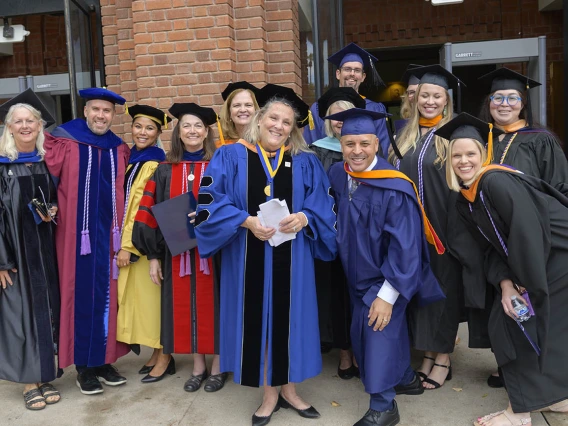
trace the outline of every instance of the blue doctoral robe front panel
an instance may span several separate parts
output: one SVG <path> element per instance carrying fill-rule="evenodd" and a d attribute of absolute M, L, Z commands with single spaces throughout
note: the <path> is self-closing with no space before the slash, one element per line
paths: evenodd
<path fill-rule="evenodd" d="M 234 382 L 254 386 L 263 384 L 264 362 L 268 363 L 268 384 L 272 385 L 273 362 L 272 343 L 272 308 L 272 247 L 265 241 L 265 258 L 257 260 L 264 263 L 264 296 L 262 302 L 262 343 L 258 346 L 263 349 L 268 345 L 268 361 L 262 349 L 258 355 L 258 383 L 252 383 L 243 376 L 243 342 L 248 330 L 243 328 L 246 284 L 247 230 L 240 226 L 249 215 L 247 201 L 249 184 L 247 171 L 249 156 L 258 155 L 241 144 L 226 145 L 216 152 L 207 169 L 200 190 L 195 229 L 200 253 L 206 258 L 221 251 L 220 362 L 222 371 L 234 371 Z M 330 193 L 329 182 L 316 156 L 310 153 L 301 153 L 292 157 L 292 200 L 291 213 L 302 211 L 308 217 L 309 227 L 297 233 L 296 239 L 292 241 L 289 326 L 288 357 L 288 382 L 299 382 L 319 374 L 322 366 L 321 359 L 313 259 L 332 260 L 336 254 L 334 201 Z M 245 361 L 250 365 L 250 359 Z"/>
<path fill-rule="evenodd" d="M 349 199 L 348 176 L 342 163 L 336 163 L 329 171 L 330 181 L 335 194 L 338 211 L 337 237 L 339 254 L 345 269 L 354 308 L 351 334 L 354 353 L 358 362 L 366 392 L 371 394 L 380 393 L 399 384 L 410 361 L 410 346 L 405 309 L 410 301 L 419 291 L 424 302 L 439 300 L 444 297 L 435 278 L 430 270 L 428 252 L 424 235 L 421 213 L 412 186 L 402 179 L 364 179 Z M 394 305 L 391 320 L 383 332 L 375 331 L 368 324 L 369 309 L 386 279 L 400 294 Z M 375 170 L 394 168 L 384 160 L 379 158 Z"/>

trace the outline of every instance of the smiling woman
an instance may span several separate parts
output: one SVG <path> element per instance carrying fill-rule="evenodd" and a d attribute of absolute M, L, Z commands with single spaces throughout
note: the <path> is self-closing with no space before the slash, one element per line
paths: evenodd
<path fill-rule="evenodd" d="M 227 144 L 231 144 L 242 138 L 255 113 L 259 108 L 257 101 L 257 97 L 259 93 L 259 89 L 255 86 L 245 81 L 230 83 L 221 94 L 224 101 L 219 114 L 220 132 L 220 140 L 216 141 L 217 147 Z"/>

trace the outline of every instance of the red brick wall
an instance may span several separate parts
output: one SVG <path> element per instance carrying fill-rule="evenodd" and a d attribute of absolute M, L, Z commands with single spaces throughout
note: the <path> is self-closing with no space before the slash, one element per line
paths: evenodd
<path fill-rule="evenodd" d="M 123 95 L 129 103 L 145 103 L 166 110 L 175 102 L 193 102 L 218 109 L 222 103 L 221 92 L 230 81 L 245 80 L 260 86 L 268 82 L 284 84 L 301 93 L 298 12 L 297 0 L 101 0 L 107 82 L 109 88 Z M 130 140 L 130 118 L 121 114 L 112 130 Z M 172 134 L 171 130 L 163 132 L 162 139 L 167 142 Z"/>

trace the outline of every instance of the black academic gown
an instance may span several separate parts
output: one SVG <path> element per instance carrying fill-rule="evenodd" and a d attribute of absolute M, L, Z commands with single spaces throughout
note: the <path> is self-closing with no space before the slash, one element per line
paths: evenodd
<path fill-rule="evenodd" d="M 351 345 L 350 333 L 351 317 L 351 306 L 347 282 L 341 261 L 338 256 L 335 260 L 328 262 L 315 259 L 314 263 L 318 304 L 318 312 L 321 341 L 328 344 L 335 348 L 347 350 Z M 330 167 L 343 159 L 342 153 L 323 148 L 312 144 L 310 148 L 314 151 L 327 173 Z"/>
<path fill-rule="evenodd" d="M 506 164 L 524 173 L 541 179 L 548 183 L 563 194 L 568 196 L 568 161 L 557 140 L 551 133 L 543 129 L 535 129 L 526 127 L 515 133 L 508 133 L 501 140 L 494 144 L 494 153 L 493 164 Z M 508 149 L 506 148 L 513 139 Z"/>
<path fill-rule="evenodd" d="M 446 296 L 446 299 L 423 307 L 409 310 L 409 323 L 413 347 L 419 350 L 446 353 L 453 352 L 459 324 L 463 314 L 462 267 L 458 260 L 449 248 L 447 234 L 448 217 L 450 208 L 455 205 L 456 195 L 449 190 L 445 178 L 445 165 L 434 164 L 437 155 L 434 142 L 434 138 L 429 131 L 419 139 L 415 150 L 408 151 L 398 165 L 399 170 L 412 179 L 418 189 L 427 215 L 434 229 L 446 249 L 444 254 L 438 255 L 434 247 L 429 244 L 430 260 L 431 268 Z"/>
<path fill-rule="evenodd" d="M 54 239 L 54 224 L 42 222 L 37 225 L 27 204 L 34 198 L 42 199 L 40 187 L 43 191 L 47 202 L 56 203 L 56 191 L 45 163 L 41 161 L 27 165 L 22 163 L 14 164 L 4 163 L 0 165 L 0 270 L 16 269 L 17 273 L 9 272 L 13 284 L 4 290 L 0 288 L 0 379 L 22 383 L 48 382 L 56 378 L 58 368 L 56 360 L 59 326 L 60 298 Z"/>
<path fill-rule="evenodd" d="M 545 407 L 568 398 L 568 370 L 564 367 L 568 356 L 568 318 L 565 313 L 568 301 L 568 199 L 546 183 L 533 177 L 506 171 L 486 171 L 480 179 L 475 200 L 470 203 L 463 196 L 459 197 L 457 208 L 459 213 L 468 223 L 480 241 L 486 240 L 485 246 L 488 281 L 500 292 L 500 281 L 507 278 L 528 290 L 536 316 L 523 324 L 535 342 L 539 344 L 542 354 L 538 357 L 529 342 L 515 322 L 504 313 L 500 297 L 495 297 L 489 323 L 489 332 L 493 351 L 501 368 L 513 410 L 517 412 L 529 412 Z"/>

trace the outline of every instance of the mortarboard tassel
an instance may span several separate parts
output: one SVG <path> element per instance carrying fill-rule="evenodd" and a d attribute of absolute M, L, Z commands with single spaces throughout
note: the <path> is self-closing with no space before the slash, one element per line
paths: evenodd
<path fill-rule="evenodd" d="M 487 157 L 485 161 L 482 166 L 484 167 L 489 165 L 492 163 L 493 157 L 493 135 L 492 128 L 493 130 L 493 125 L 492 123 L 488 123 L 489 127 L 488 139 L 487 148 Z"/>
<path fill-rule="evenodd" d="M 372 59 L 370 55 L 368 57 L 371 70 L 370 75 L 371 73 L 371 78 L 373 85 L 373 86 L 377 87 L 386 86 L 384 82 L 381 78 L 378 72 L 375 67 Z"/>
<path fill-rule="evenodd" d="M 533 123 L 532 109 L 530 97 L 530 88 L 529 83 L 527 77 L 526 90 L 527 103 L 526 108 L 526 120 L 528 124 L 529 127 L 532 127 Z"/>
<path fill-rule="evenodd" d="M 456 108 L 458 114 L 461 113 L 461 88 L 459 80 L 458 79 L 457 86 L 457 95 L 456 93 L 457 101 Z"/>
<path fill-rule="evenodd" d="M 125 114 L 129 114 L 128 110 L 128 106 L 126 102 L 124 105 L 125 105 Z"/>
<path fill-rule="evenodd" d="M 179 275 L 180 277 L 184 277 L 186 275 L 185 260 L 185 253 L 181 253 L 180 256 L 180 264 Z"/>
<path fill-rule="evenodd" d="M 313 131 L 315 127 L 313 117 L 311 110 L 308 110 L 308 121 L 310 132 L 312 129 Z"/>
<path fill-rule="evenodd" d="M 387 133 L 388 133 L 389 141 L 392 148 L 396 156 L 402 161 L 403 157 L 399 150 L 395 140 L 392 134 L 392 131 L 390 125 L 389 118 L 385 117 Z"/>
<path fill-rule="evenodd" d="M 209 267 L 208 260 L 200 257 L 200 271 L 203 272 L 204 275 L 210 275 L 210 271 Z"/>
<path fill-rule="evenodd" d="M 168 130 L 166 129 L 168 129 L 168 124 L 167 117 L 166 113 L 164 113 L 164 129 Z"/>
<path fill-rule="evenodd" d="M 89 230 L 85 230 L 81 231 L 81 250 L 80 254 L 83 255 L 87 255 L 91 253 L 91 245 L 90 241 Z"/>
<path fill-rule="evenodd" d="M 192 274 L 191 261 L 190 255 L 190 251 L 189 250 L 185 252 L 186 260 L 186 275 L 190 275 Z"/>
<path fill-rule="evenodd" d="M 225 145 L 224 135 L 223 134 L 220 121 L 219 118 L 219 116 L 217 116 L 217 125 L 219 133 L 220 141 L 221 141 L 221 145 Z"/>

